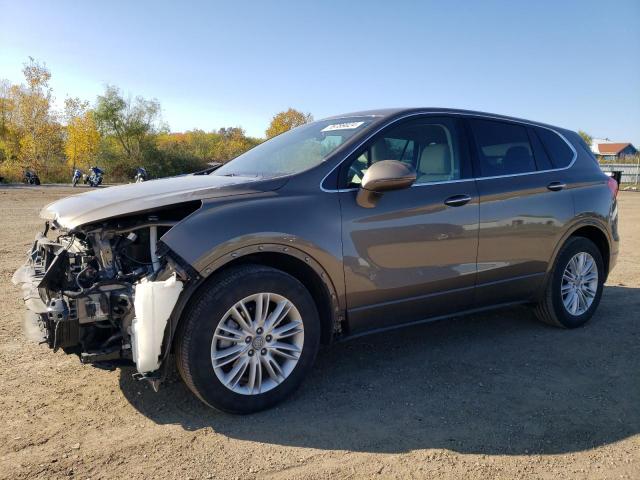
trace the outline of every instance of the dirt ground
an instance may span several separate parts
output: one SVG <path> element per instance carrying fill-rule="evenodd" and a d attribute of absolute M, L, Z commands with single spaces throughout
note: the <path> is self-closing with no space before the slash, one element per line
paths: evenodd
<path fill-rule="evenodd" d="M 640 478 L 640 193 L 620 193 L 622 250 L 617 267 L 610 276 L 599 310 L 586 328 L 564 331 L 539 324 L 525 307 L 429 324 L 323 348 L 311 376 L 290 400 L 272 410 L 249 416 L 232 416 L 210 410 L 194 398 L 174 373 L 158 394 L 132 378 L 133 369 L 104 371 L 80 364 L 77 358 L 28 342 L 22 334 L 23 305 L 17 289 L 9 283 L 13 270 L 21 264 L 30 241 L 43 225 L 36 212 L 48 202 L 75 192 L 67 187 L 0 187 L 0 424 L 0 478 L 156 478 L 171 479 L 238 478 L 545 478 Z"/>

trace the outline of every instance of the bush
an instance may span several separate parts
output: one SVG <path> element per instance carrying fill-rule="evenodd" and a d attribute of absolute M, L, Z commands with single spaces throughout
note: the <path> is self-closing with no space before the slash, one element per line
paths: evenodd
<path fill-rule="evenodd" d="M 598 160 L 598 162 L 603 165 L 614 164 L 630 164 L 637 165 L 640 160 L 640 153 L 633 155 L 627 155 L 615 160 L 606 160 L 601 157 Z"/>

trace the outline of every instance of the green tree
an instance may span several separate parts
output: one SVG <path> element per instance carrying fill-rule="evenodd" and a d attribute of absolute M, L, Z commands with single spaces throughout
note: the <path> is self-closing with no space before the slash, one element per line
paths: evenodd
<path fill-rule="evenodd" d="M 579 129 L 578 133 L 589 147 L 591 147 L 593 139 L 593 137 L 584 131 L 580 130 Z"/>
<path fill-rule="evenodd" d="M 146 165 L 155 175 L 184 173 L 204 169 L 210 161 L 225 162 L 238 156 L 258 144 L 261 140 L 246 136 L 244 129 L 237 127 L 222 128 L 214 132 L 205 132 L 201 130 L 194 130 L 181 133 L 162 133 L 156 136 L 156 144 L 157 154 L 152 157 Z"/>
<path fill-rule="evenodd" d="M 153 135 L 165 127 L 161 122 L 160 117 L 161 108 L 157 99 L 147 100 L 137 95 L 134 100 L 124 98 L 120 90 L 113 86 L 107 86 L 104 94 L 98 97 L 94 117 L 99 129 L 103 135 L 112 135 L 122 149 L 126 158 L 131 165 L 136 163 L 140 164 L 144 156 L 144 149 L 153 145 Z"/>
<path fill-rule="evenodd" d="M 313 116 L 309 113 L 304 113 L 289 107 L 288 110 L 278 113 L 273 117 L 269 126 L 265 133 L 267 138 L 271 138 L 294 128 L 313 121 Z"/>

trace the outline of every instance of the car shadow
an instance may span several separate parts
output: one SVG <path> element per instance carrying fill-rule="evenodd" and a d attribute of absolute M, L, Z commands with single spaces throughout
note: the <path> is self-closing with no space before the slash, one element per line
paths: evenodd
<path fill-rule="evenodd" d="M 379 334 L 327 347 L 321 350 L 314 370 L 298 392 L 274 409 L 247 416 L 226 415 L 206 407 L 196 399 L 173 371 L 157 395 L 146 383 L 132 380 L 130 368 L 121 371 L 121 388 L 133 407 L 158 424 L 177 424 L 188 430 L 210 429 L 233 438 L 291 446 L 371 452 L 400 452 L 428 448 L 444 448 L 464 453 L 505 454 L 548 454 L 581 451 L 620 440 L 640 432 L 640 326 L 637 313 L 640 309 L 640 289 L 608 285 L 598 312 L 586 327 L 567 331 L 538 324 L 529 308 L 518 307 Z"/>

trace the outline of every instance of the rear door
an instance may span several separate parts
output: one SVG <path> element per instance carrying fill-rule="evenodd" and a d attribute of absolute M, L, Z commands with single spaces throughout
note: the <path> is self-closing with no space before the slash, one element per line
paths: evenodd
<path fill-rule="evenodd" d="M 543 147 L 535 128 L 527 124 L 475 117 L 468 119 L 472 140 L 480 201 L 480 211 L 476 298 L 475 303 L 477 307 L 526 300 L 535 295 L 542 284 L 548 263 L 568 221 L 573 217 L 574 212 L 572 199 L 569 191 L 566 169 L 556 167 Z M 546 133 L 559 137 L 553 131 L 544 129 Z"/>

